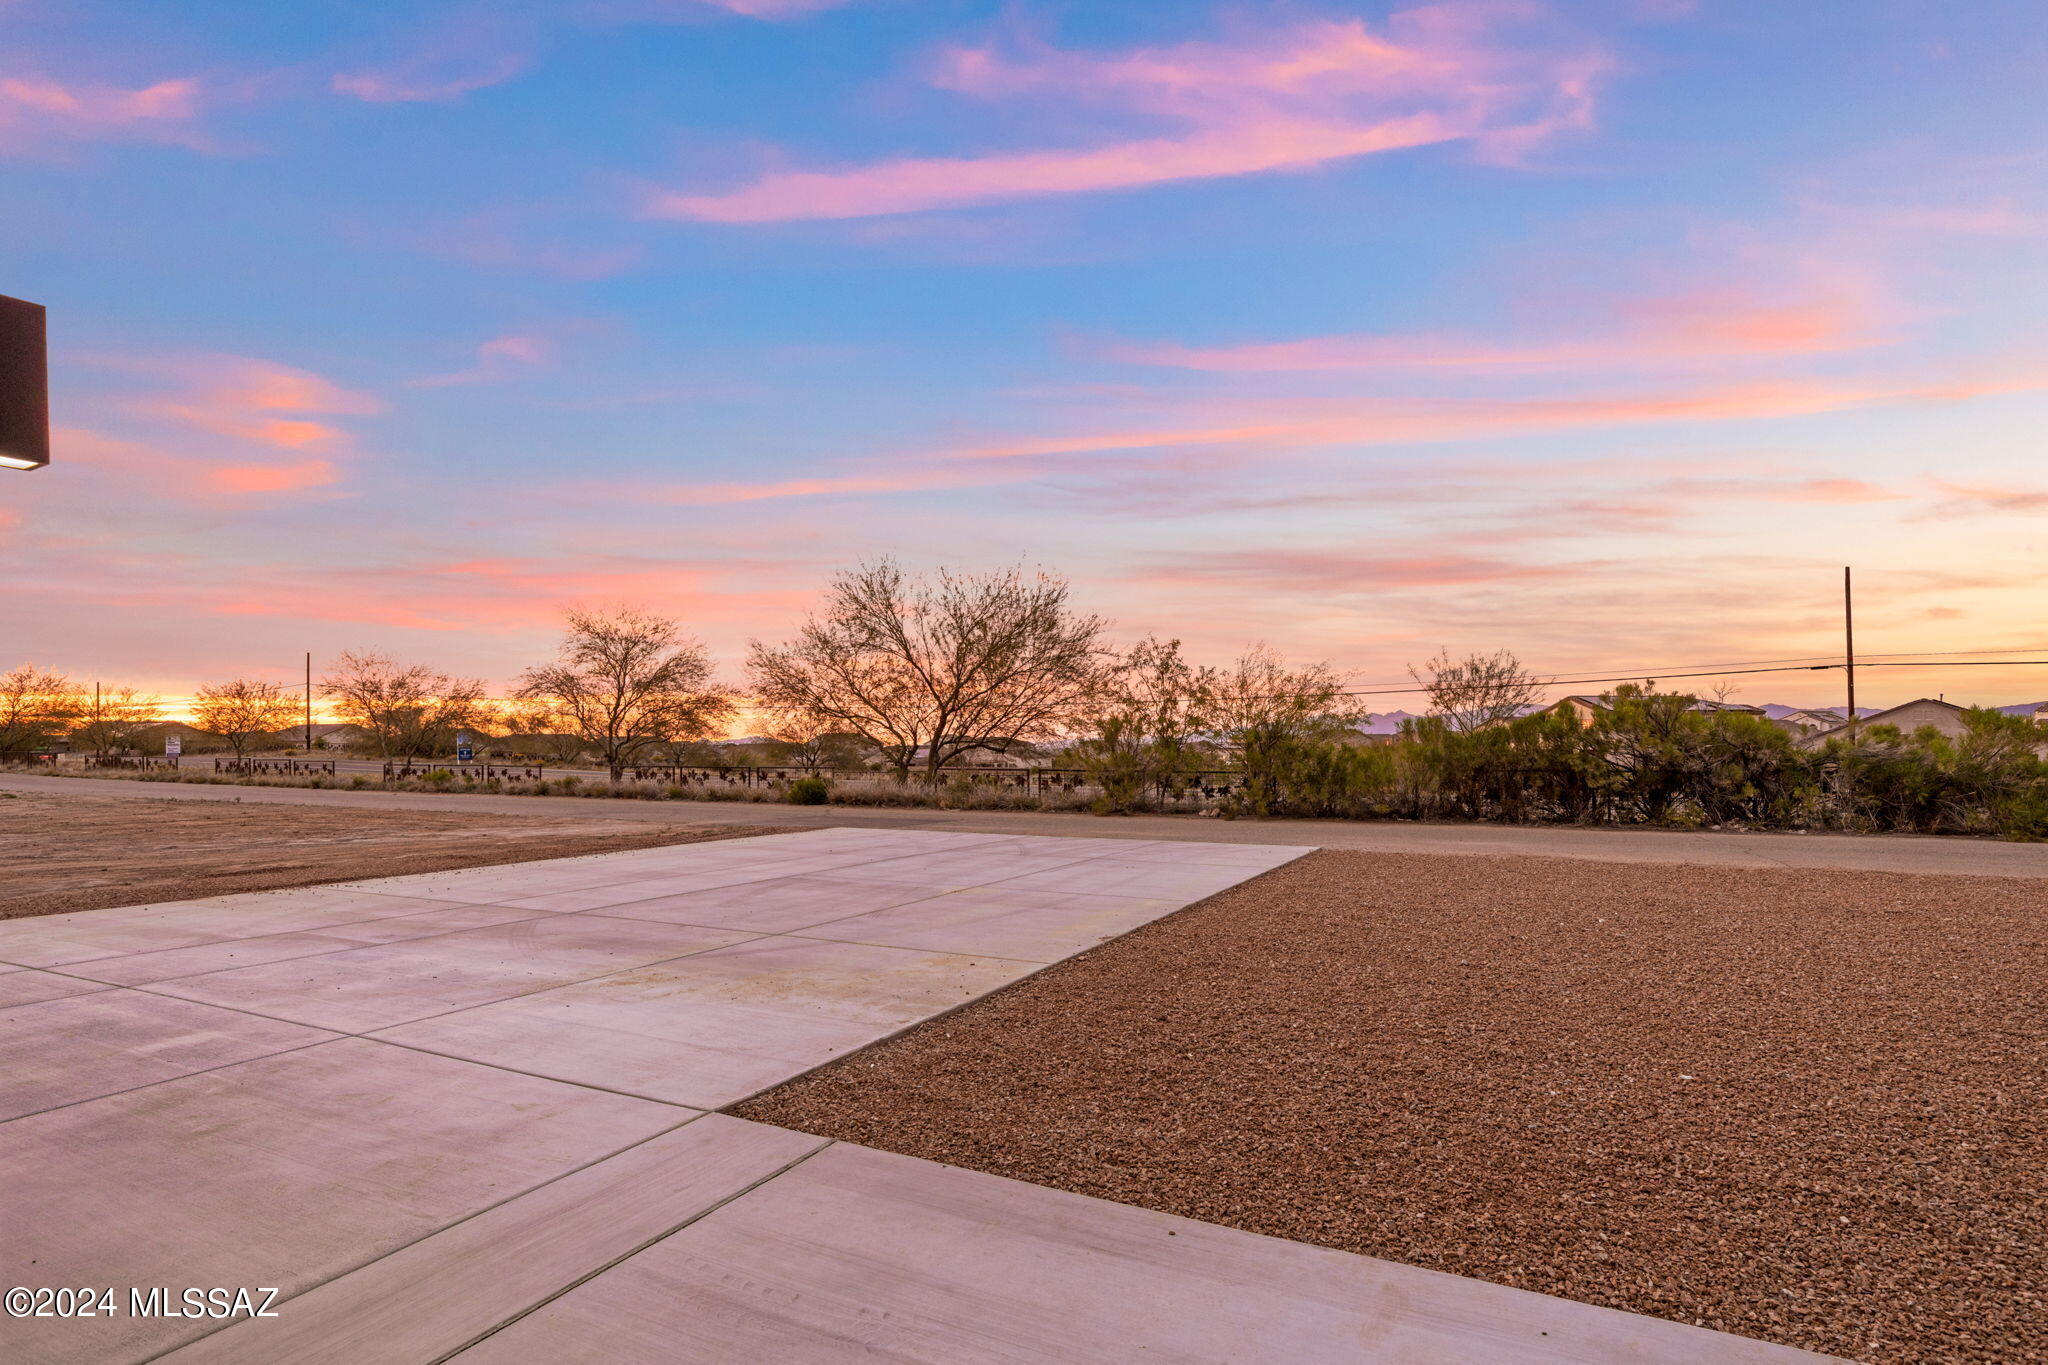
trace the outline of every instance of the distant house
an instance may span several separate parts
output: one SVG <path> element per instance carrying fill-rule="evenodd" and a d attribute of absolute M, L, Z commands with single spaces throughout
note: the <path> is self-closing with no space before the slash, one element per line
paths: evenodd
<path fill-rule="evenodd" d="M 1858 723 L 1860 727 L 1881 724 L 1894 726 L 1909 735 L 1924 726 L 1931 726 L 1948 738 L 1960 738 L 1966 731 L 1964 720 L 1966 708 L 1939 699 L 1922 698 L 1861 716 Z M 1834 727 L 1805 735 L 1798 740 L 1802 747 L 1818 747 L 1829 739 L 1847 734 L 1849 724 L 1845 721 Z"/>
<path fill-rule="evenodd" d="M 1610 700 L 1599 696 L 1571 695 L 1540 709 L 1537 714 L 1569 714 L 1583 726 L 1612 709 Z M 1688 709 L 1696 712 L 1749 714 L 1764 717 L 1766 713 L 1764 707 L 1695 698 Z"/>
<path fill-rule="evenodd" d="M 1797 739 L 1845 725 L 1846 717 L 1843 712 L 1824 708 L 1786 708 L 1766 707 L 1765 712 L 1769 719 Z"/>
<path fill-rule="evenodd" d="M 1353 737 L 1346 742 L 1364 745 L 1385 745 L 1394 743 L 1399 737 L 1403 724 L 1407 721 L 1420 718 L 1410 713 L 1398 710 L 1390 713 L 1370 713 L 1351 727 Z"/>

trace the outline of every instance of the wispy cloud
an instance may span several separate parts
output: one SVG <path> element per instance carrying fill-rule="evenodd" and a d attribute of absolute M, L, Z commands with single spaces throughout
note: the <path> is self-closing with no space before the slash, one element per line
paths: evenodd
<path fill-rule="evenodd" d="M 1359 334 L 1207 347 L 1176 344 L 1115 343 L 1101 349 L 1105 357 L 1127 363 L 1226 373 L 1441 370 L 1460 371 L 1532 371 L 1644 367 L 1717 359 L 1830 354 L 1882 345 L 1888 338 L 1868 300 L 1845 292 L 1790 300 L 1765 300 L 1737 291 L 1716 290 L 1629 302 L 1619 308 L 1621 316 L 1594 336 L 1519 342 L 1440 334 Z"/>
<path fill-rule="evenodd" d="M 1248 550 L 1177 556 L 1138 572 L 1138 577 L 1166 583 L 1225 583 L 1267 591 L 1336 595 L 1558 577 L 1582 572 L 1589 566 L 1530 563 L 1496 557 L 1437 553 L 1381 555 L 1339 551 L 1293 550 Z"/>
<path fill-rule="evenodd" d="M 33 151 L 62 142 L 129 140 L 158 141 L 198 146 L 201 140 L 191 125 L 200 108 L 200 83 L 194 78 L 167 79 L 138 89 L 86 83 L 67 84 L 46 76 L 0 76 L 0 154 Z"/>
<path fill-rule="evenodd" d="M 1999 512 L 2033 512 L 2048 511 L 2048 489 L 2028 486 L 2014 487 L 1935 480 L 1935 486 L 1942 496 L 1927 512 L 1931 517 L 1950 517 Z"/>
<path fill-rule="evenodd" d="M 776 21 L 792 20 L 851 4 L 855 0 L 596 0 L 587 8 L 591 16 L 602 19 L 648 22 L 686 21 L 723 13 L 761 20 Z"/>
<path fill-rule="evenodd" d="M 549 333 L 532 330 L 505 334 L 490 339 L 477 346 L 474 362 L 464 370 L 412 380 L 410 386 L 417 388 L 438 388 L 502 382 L 551 363 L 556 355 L 556 341 Z"/>
<path fill-rule="evenodd" d="M 1099 54 L 1030 44 L 1014 55 L 991 47 L 951 50 L 937 63 L 932 83 L 960 95 L 1093 112 L 1105 135 L 1088 145 L 897 159 L 838 169 L 774 171 L 739 189 L 716 193 L 670 191 L 651 195 L 644 208 L 649 216 L 736 223 L 855 218 L 1311 167 L 1382 152 L 1455 141 L 1471 142 L 1484 154 L 1507 160 L 1564 128 L 1588 123 L 1592 85 L 1607 63 L 1598 53 L 1518 46 L 1506 20 L 1532 14 L 1526 7 L 1439 5 L 1400 12 L 1378 33 L 1359 19 L 1315 21 L 1239 39 Z M 1162 131 L 1131 135 L 1145 124 Z"/>
<path fill-rule="evenodd" d="M 1681 386 L 1648 391 L 1531 398 L 1438 398 L 1229 400 L 1183 401 L 1181 405 L 1235 416 L 1238 420 L 1147 428 L 1119 427 L 1099 432 L 956 447 L 938 458 L 971 461 L 1238 444 L 1277 449 L 1443 442 L 1644 424 L 1768 420 L 1898 404 L 1950 402 L 2048 389 L 2048 372 L 2020 372 L 1940 382 L 1798 380 Z"/>
<path fill-rule="evenodd" d="M 331 89 L 370 103 L 416 103 L 449 101 L 514 79 L 529 67 L 528 41 L 507 18 L 479 11 L 452 16 L 410 37 L 406 51 L 389 61 L 333 75 Z"/>
<path fill-rule="evenodd" d="M 340 442 L 344 431 L 315 417 L 371 414 L 382 410 L 382 403 L 374 397 L 345 388 L 321 376 L 260 359 L 229 356 L 195 356 L 171 361 L 147 362 L 141 368 L 170 374 L 182 381 L 181 391 L 174 396 L 142 400 L 134 406 L 222 435 L 255 443 L 294 450 Z"/>

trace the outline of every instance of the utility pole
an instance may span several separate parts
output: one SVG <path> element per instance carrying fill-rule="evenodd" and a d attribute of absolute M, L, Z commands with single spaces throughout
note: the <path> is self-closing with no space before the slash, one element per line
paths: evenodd
<path fill-rule="evenodd" d="M 1845 668 L 1847 683 L 1847 723 L 1849 739 L 1853 742 L 1856 737 L 1858 717 L 1855 692 L 1855 660 L 1853 634 L 1853 607 L 1851 569 L 1845 565 L 1843 572 L 1843 590 L 1845 633 Z"/>
<path fill-rule="evenodd" d="M 313 750 L 312 690 L 311 667 L 311 656 L 309 650 L 305 656 L 305 749 L 309 758 Z"/>

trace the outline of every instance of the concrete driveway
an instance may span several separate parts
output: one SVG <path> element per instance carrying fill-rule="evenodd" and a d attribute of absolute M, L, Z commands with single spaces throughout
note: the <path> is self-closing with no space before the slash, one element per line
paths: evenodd
<path fill-rule="evenodd" d="M 1299 847 L 824 828 L 818 831 L 0 923 L 0 1285 L 72 1290 L 45 1316 L 0 1318 L 0 1355 L 10 1361 L 830 1361 L 874 1357 L 926 1361 L 1224 1360 L 1761 1361 L 1808 1357 L 1758 1342 L 1209 1225 L 804 1135 L 711 1112 L 1300 855 Z"/>

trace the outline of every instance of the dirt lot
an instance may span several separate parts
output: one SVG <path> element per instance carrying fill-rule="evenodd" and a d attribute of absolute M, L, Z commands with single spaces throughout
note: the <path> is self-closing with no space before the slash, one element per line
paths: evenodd
<path fill-rule="evenodd" d="M 497 864 L 777 832 L 768 827 L 442 813 L 94 797 L 0 794 L 0 919 L 490 864 Z"/>
<path fill-rule="evenodd" d="M 1842 872 L 1766 871 L 1322 851 L 737 1108 L 744 1116 L 1137 1205 L 1867 1360 L 2047 1360 L 2048 1070 L 2043 1064 L 2048 886 L 2020 880 Z"/>

